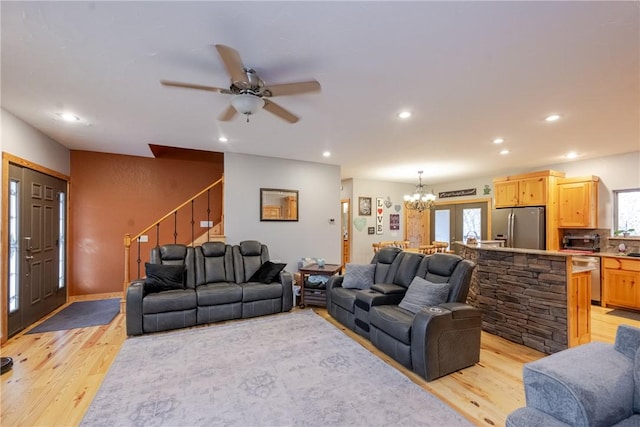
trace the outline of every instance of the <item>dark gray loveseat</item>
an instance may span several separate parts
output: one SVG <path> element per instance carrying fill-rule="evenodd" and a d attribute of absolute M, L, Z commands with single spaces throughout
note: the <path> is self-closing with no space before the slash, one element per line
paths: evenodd
<path fill-rule="evenodd" d="M 208 242 L 196 247 L 174 244 L 152 248 L 150 264 L 155 264 L 184 266 L 183 288 L 166 290 L 159 292 L 145 292 L 145 279 L 139 279 L 132 282 L 127 291 L 126 304 L 126 321 L 127 335 L 138 335 L 232 319 L 252 317 L 291 310 L 293 297 L 292 290 L 292 275 L 287 272 L 280 272 L 270 284 L 249 280 L 269 259 L 268 247 L 257 241 L 245 241 L 233 246 L 220 242 Z"/>
<path fill-rule="evenodd" d="M 479 362 L 481 327 L 481 311 L 466 303 L 472 271 L 475 264 L 456 255 L 440 253 L 426 256 L 418 253 L 404 252 L 397 248 L 382 248 L 370 262 L 375 265 L 373 285 L 362 290 L 342 287 L 345 276 L 333 276 L 327 283 L 327 308 L 331 316 L 369 340 L 378 348 L 429 381 Z M 415 313 L 399 305 L 416 276 L 436 285 L 448 283 L 443 304 L 418 309 Z"/>

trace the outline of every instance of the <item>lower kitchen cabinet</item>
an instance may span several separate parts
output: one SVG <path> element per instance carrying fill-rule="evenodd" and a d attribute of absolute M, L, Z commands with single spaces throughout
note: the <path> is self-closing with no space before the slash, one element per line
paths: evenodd
<path fill-rule="evenodd" d="M 577 273 L 572 273 L 569 283 L 567 299 L 568 311 L 568 346 L 571 347 L 590 342 L 591 340 L 591 271 L 585 271 Z"/>
<path fill-rule="evenodd" d="M 610 305 L 640 310 L 640 260 L 635 260 L 620 258 L 608 258 L 604 257 L 602 264 L 602 293 L 603 291 L 602 304 L 603 307 Z"/>

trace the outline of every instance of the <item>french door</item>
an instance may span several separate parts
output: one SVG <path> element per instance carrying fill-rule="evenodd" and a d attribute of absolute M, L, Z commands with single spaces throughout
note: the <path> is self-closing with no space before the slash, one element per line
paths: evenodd
<path fill-rule="evenodd" d="M 9 164 L 8 219 L 8 276 L 7 280 L 8 336 L 10 337 L 54 310 L 66 302 L 67 287 L 66 280 L 66 225 L 67 183 L 63 180 L 19 165 Z"/>
<path fill-rule="evenodd" d="M 486 240 L 488 233 L 488 202 L 472 202 L 467 203 L 436 205 L 432 208 L 430 213 L 431 217 L 430 223 L 432 240 L 450 243 L 454 241 L 465 241 L 466 237 L 475 234 L 478 240 Z"/>

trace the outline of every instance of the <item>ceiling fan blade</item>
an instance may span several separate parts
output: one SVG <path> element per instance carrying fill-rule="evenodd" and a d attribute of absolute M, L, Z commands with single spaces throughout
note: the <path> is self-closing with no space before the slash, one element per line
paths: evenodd
<path fill-rule="evenodd" d="M 220 88 L 208 86 L 194 84 L 164 80 L 160 80 L 161 84 L 168 86 L 178 87 L 185 88 L 201 90 L 224 93 L 229 90 Z"/>
<path fill-rule="evenodd" d="M 227 108 L 218 118 L 219 121 L 227 121 L 231 120 L 235 116 L 237 112 L 235 108 L 231 105 L 230 104 Z"/>
<path fill-rule="evenodd" d="M 245 85 L 249 84 L 242 61 L 238 52 L 234 49 L 225 45 L 217 44 L 215 46 L 220 56 L 228 74 L 229 74 L 233 83 L 245 83 Z"/>
<path fill-rule="evenodd" d="M 298 117 L 277 104 L 267 99 L 262 98 L 264 99 L 264 105 L 263 109 L 264 109 L 290 123 L 295 123 L 299 121 L 299 117 Z"/>
<path fill-rule="evenodd" d="M 320 91 L 321 87 L 318 81 L 312 80 L 314 81 L 300 82 L 283 84 L 269 85 L 265 90 L 265 96 L 279 96 L 299 94 L 311 92 Z"/>

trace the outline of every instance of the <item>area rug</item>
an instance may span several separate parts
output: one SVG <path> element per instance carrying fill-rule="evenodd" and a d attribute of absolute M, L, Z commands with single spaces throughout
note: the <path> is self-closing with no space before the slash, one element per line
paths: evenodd
<path fill-rule="evenodd" d="M 120 298 L 108 299 L 90 301 L 82 301 L 74 302 L 39 325 L 27 332 L 27 334 L 46 332 L 104 325 L 110 323 L 118 313 L 120 309 Z"/>
<path fill-rule="evenodd" d="M 306 310 L 174 332 L 127 338 L 81 423 L 85 426 L 396 426 L 466 426 L 471 424 L 437 398 L 424 390 L 312 311 Z"/>

